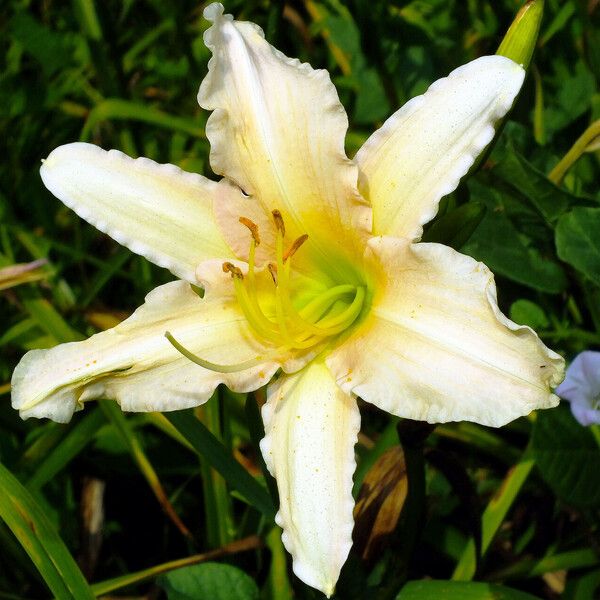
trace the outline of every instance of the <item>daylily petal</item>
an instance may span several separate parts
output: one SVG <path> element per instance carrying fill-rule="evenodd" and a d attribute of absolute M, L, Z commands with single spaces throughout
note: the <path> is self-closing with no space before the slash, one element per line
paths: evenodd
<path fill-rule="evenodd" d="M 266 434 L 261 443 L 261 449 L 268 467 L 277 481 L 281 505 L 275 521 L 284 529 L 282 539 L 286 548 L 293 555 L 293 570 L 301 580 L 330 596 L 333 592 L 342 566 L 352 544 L 353 513 L 352 478 L 355 467 L 354 447 L 360 425 L 360 416 L 355 399 L 343 393 L 335 383 L 323 362 L 315 361 L 301 371 L 292 375 L 284 375 L 268 388 L 268 400 L 262 410 Z"/>
<path fill-rule="evenodd" d="M 133 251 L 170 270 L 176 275 L 193 283 L 195 268 L 201 261 L 216 257 L 229 257 L 232 253 L 220 234 L 212 213 L 213 198 L 217 184 L 199 175 L 185 172 L 173 165 L 157 163 L 147 158 L 134 159 L 116 150 L 106 151 L 94 145 L 83 143 L 72 143 L 56 148 L 43 163 L 40 171 L 43 182 L 50 191 L 81 217 Z"/>
<path fill-rule="evenodd" d="M 308 65 L 287 57 L 266 42 L 262 30 L 254 23 L 234 21 L 231 15 L 223 15 L 223 5 L 215 2 L 205 9 L 204 16 L 214 24 L 204 34 L 205 43 L 213 53 L 207 76 L 201 84 L 198 100 L 203 108 L 214 111 L 207 122 L 206 132 L 211 144 L 211 165 L 214 171 L 232 180 L 262 206 L 268 216 L 273 209 L 281 210 L 291 239 L 307 232 L 311 239 L 310 249 L 303 250 L 303 255 L 313 251 L 321 262 L 335 263 L 338 254 L 345 257 L 354 249 L 357 256 L 362 252 L 364 236 L 370 231 L 370 209 L 357 191 L 357 166 L 345 156 L 344 141 L 348 120 L 326 70 L 314 70 Z"/>
<path fill-rule="evenodd" d="M 234 390 L 244 393 L 264 385 L 279 367 L 271 361 L 234 373 L 223 374 L 208 370 L 193 363 L 177 351 L 164 336 L 169 330 L 176 340 L 202 358 L 218 364 L 241 363 L 260 355 L 265 350 L 249 333 L 246 320 L 235 302 L 216 293 L 207 293 L 202 300 L 185 281 L 176 281 L 156 288 L 146 298 L 145 303 L 129 318 L 115 328 L 99 333 L 84 341 L 63 344 L 48 350 L 34 350 L 27 353 L 14 371 L 12 382 L 12 404 L 23 417 L 47 417 L 60 422 L 68 422 L 75 410 L 81 409 L 86 401 L 99 398 L 114 398 L 126 411 L 169 411 L 200 405 L 209 398 L 220 382 Z"/>
<path fill-rule="evenodd" d="M 353 335 L 332 352 L 327 362 L 339 385 L 348 393 L 353 393 L 387 411 L 402 417 L 431 422 L 470 420 L 486 425 L 500 426 L 535 409 L 555 406 L 559 399 L 549 391 L 562 380 L 564 360 L 545 346 L 530 328 L 513 323 L 498 310 L 493 276 L 485 265 L 440 244 L 411 244 L 406 240 L 394 238 L 372 238 L 367 253 L 377 287 L 370 314 Z"/>
<path fill-rule="evenodd" d="M 373 207 L 373 233 L 377 235 L 390 235 L 418 240 L 422 233 L 422 226 L 435 216 L 440 199 L 454 190 L 462 177 L 466 174 L 477 156 L 491 141 L 494 135 L 493 124 L 509 110 L 523 82 L 525 73 L 521 67 L 507 58 L 499 56 L 484 56 L 456 69 L 448 77 L 434 82 L 425 94 L 412 99 L 385 122 L 360 149 L 355 158 L 360 170 L 359 188 Z"/>

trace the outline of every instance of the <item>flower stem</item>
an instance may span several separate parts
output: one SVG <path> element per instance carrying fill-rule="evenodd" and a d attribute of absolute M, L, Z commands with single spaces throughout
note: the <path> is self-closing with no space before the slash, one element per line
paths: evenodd
<path fill-rule="evenodd" d="M 600 118 L 591 124 L 577 140 L 566 154 L 551 171 L 547 178 L 558 186 L 566 173 L 581 156 L 596 138 L 600 137 Z"/>

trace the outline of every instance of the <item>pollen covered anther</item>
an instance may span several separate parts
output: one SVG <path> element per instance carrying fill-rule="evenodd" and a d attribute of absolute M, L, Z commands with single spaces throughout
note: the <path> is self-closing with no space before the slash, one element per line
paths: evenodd
<path fill-rule="evenodd" d="M 276 227 L 283 237 L 285 237 L 285 226 L 283 218 L 280 211 L 276 209 L 272 211 L 273 218 L 276 226 Z"/>
<path fill-rule="evenodd" d="M 255 259 L 256 248 L 260 241 L 257 225 L 246 217 L 239 217 L 239 222 L 249 229 L 251 235 L 247 275 L 243 274 L 240 268 L 230 262 L 224 262 L 222 266 L 223 272 L 231 274 L 237 299 L 249 325 L 258 336 L 275 349 L 277 354 L 308 349 L 340 333 L 354 323 L 361 311 L 365 297 L 365 287 L 350 285 L 339 285 L 322 292 L 302 307 L 297 307 L 294 301 L 291 274 L 292 257 L 308 239 L 308 234 L 300 235 L 284 252 L 285 225 L 280 211 L 276 209 L 272 213 L 277 232 L 276 241 L 276 260 L 266 265 L 276 287 L 269 301 L 260 302 L 262 295 L 258 284 Z M 195 357 L 195 362 L 201 365 L 210 365 L 205 359 Z M 170 342 L 183 353 L 175 341 L 168 336 Z M 219 369 L 230 368 L 218 364 Z"/>
<path fill-rule="evenodd" d="M 239 217 L 239 222 L 250 230 L 251 234 L 256 246 L 260 245 L 260 237 L 259 232 L 258 225 L 246 217 Z"/>
<path fill-rule="evenodd" d="M 224 262 L 222 266 L 223 272 L 231 274 L 232 278 L 236 278 L 242 280 L 244 279 L 243 273 L 238 267 L 229 262 Z"/>
<path fill-rule="evenodd" d="M 275 263 L 269 262 L 271 263 L 268 263 L 267 267 L 275 285 L 277 286 L 278 282 L 277 277 L 277 266 Z"/>
<path fill-rule="evenodd" d="M 285 253 L 283 255 L 283 261 L 284 263 L 295 254 L 295 253 L 309 237 L 308 234 L 303 234 L 295 240 Z"/>

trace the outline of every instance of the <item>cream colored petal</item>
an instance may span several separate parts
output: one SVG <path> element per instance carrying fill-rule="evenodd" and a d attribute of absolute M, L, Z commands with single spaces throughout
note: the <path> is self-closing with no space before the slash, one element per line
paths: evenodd
<path fill-rule="evenodd" d="M 115 328 L 99 333 L 84 341 L 64 344 L 48 350 L 34 350 L 27 353 L 15 369 L 12 380 L 12 405 L 24 417 L 47 417 L 60 422 L 68 422 L 74 411 L 79 410 L 86 401 L 99 398 L 114 398 L 125 411 L 168 411 L 200 405 L 209 398 L 218 384 L 222 382 L 235 391 L 245 392 L 265 385 L 279 366 L 271 361 L 236 373 L 224 374 L 207 370 L 193 363 L 179 353 L 164 336 L 167 330 L 184 346 L 202 358 L 215 363 L 229 365 L 246 361 L 261 355 L 265 349 L 250 335 L 245 319 L 234 302 L 215 293 L 208 294 L 202 300 L 185 281 L 176 281 L 157 288 L 148 295 L 144 304 L 129 318 Z"/>
<path fill-rule="evenodd" d="M 530 328 L 513 323 L 498 310 L 493 276 L 486 266 L 439 244 L 411 244 L 406 240 L 391 238 L 372 238 L 367 253 L 377 288 L 369 316 L 356 332 L 328 356 L 327 363 L 341 388 L 348 393 L 354 393 L 384 410 L 402 417 L 433 422 L 468 420 L 491 426 L 500 426 L 535 409 L 555 406 L 559 400 L 550 390 L 563 379 L 564 360 L 544 345 Z"/>
<path fill-rule="evenodd" d="M 287 57 L 268 44 L 261 29 L 253 23 L 234 21 L 230 15 L 223 15 L 223 5 L 215 2 L 205 9 L 205 17 L 214 24 L 205 32 L 204 39 L 213 56 L 209 63 L 209 73 L 201 85 L 198 98 L 201 107 L 213 111 L 208 121 L 206 131 L 211 144 L 211 164 L 214 171 L 231 179 L 258 203 L 268 216 L 273 208 L 282 211 L 291 240 L 307 232 L 311 243 L 303 252 L 313 254 L 329 264 L 357 248 L 355 256 L 362 252 L 364 236 L 370 231 L 370 209 L 357 192 L 357 167 L 345 156 L 344 139 L 348 124 L 347 117 L 326 71 L 313 69 L 308 65 Z"/>
<path fill-rule="evenodd" d="M 275 521 L 283 528 L 282 540 L 293 558 L 293 570 L 302 581 L 330 596 L 333 592 L 342 567 L 352 544 L 353 514 L 352 479 L 355 468 L 354 448 L 360 425 L 360 416 L 355 399 L 343 393 L 335 383 L 325 365 L 320 362 L 313 362 L 295 375 L 284 375 L 268 388 L 268 400 L 262 410 L 266 435 L 261 444 L 261 449 L 268 467 L 277 481 L 281 505 Z"/>
<path fill-rule="evenodd" d="M 422 233 L 422 226 L 435 216 L 440 199 L 455 189 L 478 155 L 492 141 L 494 134 L 494 123 L 508 112 L 521 86 L 526 72 L 517 64 L 502 56 L 484 56 L 456 69 L 447 77 L 432 84 L 426 93 L 411 100 L 387 120 L 385 124 L 368 139 L 355 158 L 360 170 L 360 190 L 373 206 L 373 234 L 419 239 Z"/>
<path fill-rule="evenodd" d="M 50 191 L 81 217 L 122 244 L 155 263 L 170 270 L 176 275 L 193 283 L 195 267 L 202 261 L 210 258 L 231 256 L 231 251 L 220 234 L 212 212 L 212 203 L 217 184 L 199 175 L 185 172 L 173 165 L 156 163 L 146 158 L 133 159 L 116 150 L 105 151 L 93 145 L 84 143 L 72 143 L 56 148 L 43 163 L 40 171 L 43 182 Z"/>
<path fill-rule="evenodd" d="M 260 242 L 256 249 L 255 260 L 257 265 L 262 265 L 275 259 L 276 239 L 276 230 L 272 214 L 265 210 L 263 206 L 252 197 L 245 195 L 240 188 L 223 178 L 219 183 L 216 189 L 214 207 L 214 212 L 216 221 L 224 238 L 236 256 L 244 261 L 248 261 L 250 244 L 252 237 L 249 228 L 240 222 L 240 217 L 251 220 L 258 228 Z"/>

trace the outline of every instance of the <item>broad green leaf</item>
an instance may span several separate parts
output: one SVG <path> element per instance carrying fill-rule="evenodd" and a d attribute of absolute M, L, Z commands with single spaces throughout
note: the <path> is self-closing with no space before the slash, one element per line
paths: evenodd
<path fill-rule="evenodd" d="M 576 198 L 550 181 L 547 177 L 513 149 L 509 148 L 505 155 L 494 167 L 492 173 L 500 179 L 517 193 L 526 197 L 540 214 L 549 220 L 554 220 L 566 211 Z"/>
<path fill-rule="evenodd" d="M 566 406 L 549 411 L 543 411 L 537 415 L 532 440 L 532 450 L 541 475 L 554 492 L 567 503 L 583 508 L 600 505 L 600 447 L 591 432 L 576 421 Z"/>
<path fill-rule="evenodd" d="M 546 93 L 547 105 L 545 112 L 545 123 L 547 130 L 548 138 L 574 121 L 590 109 L 592 96 L 597 88 L 593 76 L 582 61 L 573 62 L 566 56 L 561 60 L 555 60 L 553 64 L 556 71 L 553 84 L 554 90 Z"/>
<path fill-rule="evenodd" d="M 253 579 L 243 571 L 230 565 L 217 563 L 204 563 L 198 565 L 190 566 L 173 571 L 159 578 L 159 584 L 165 590 L 168 600 L 259 600 L 259 590 Z"/>
<path fill-rule="evenodd" d="M 395 600 L 513 600 L 539 600 L 536 596 L 506 587 L 486 583 L 431 580 L 423 580 L 421 581 L 411 581 L 406 584 L 397 596 Z"/>
<path fill-rule="evenodd" d="M 558 255 L 561 259 L 570 264 L 581 272 L 598 285 L 600 285 L 600 208 L 577 207 L 559 219 L 556 230 L 556 244 Z"/>
<path fill-rule="evenodd" d="M 566 286 L 566 278 L 560 266 L 550 258 L 542 255 L 536 246 L 516 229 L 510 220 L 502 214 L 489 211 L 486 215 L 463 249 L 464 252 L 483 262 L 495 273 L 503 276 L 528 287 L 544 292 L 557 293 L 561 292 Z"/>
<path fill-rule="evenodd" d="M 33 497 L 4 466 L 0 463 L 0 516 L 12 531 L 28 554 L 54 595 L 61 600 L 91 600 L 95 598 L 79 568 L 42 509 Z"/>
<path fill-rule="evenodd" d="M 45 27 L 28 13 L 24 12 L 16 14 L 10 23 L 12 36 L 22 44 L 24 49 L 34 57 L 40 64 L 45 74 L 50 75 L 62 68 L 70 61 L 73 49 L 69 43 L 70 37 Z"/>
<path fill-rule="evenodd" d="M 549 321 L 543 309 L 537 304 L 529 300 L 523 299 L 519 299 L 510 306 L 510 318 L 517 323 L 528 326 L 535 330 L 544 329 L 549 326 Z"/>
<path fill-rule="evenodd" d="M 459 250 L 469 239 L 481 222 L 485 215 L 485 207 L 481 204 L 477 202 L 468 202 L 445 214 L 437 218 L 426 230 L 423 235 L 423 241 L 428 242 L 438 242 L 452 247 Z"/>
<path fill-rule="evenodd" d="M 168 412 L 166 417 L 187 440 L 201 457 L 209 462 L 211 466 L 223 476 L 232 489 L 236 490 L 253 506 L 269 519 L 273 519 L 275 514 L 275 508 L 266 489 L 255 479 L 247 471 L 231 454 L 223 445 L 195 416 L 192 410 Z"/>

